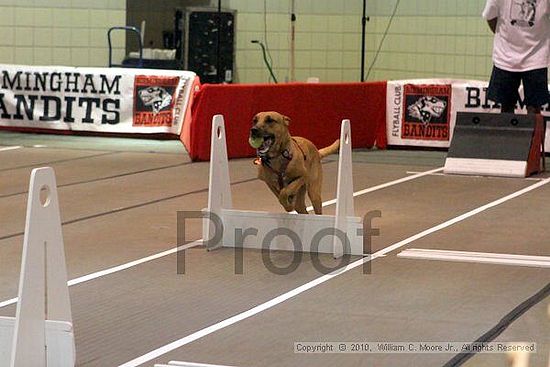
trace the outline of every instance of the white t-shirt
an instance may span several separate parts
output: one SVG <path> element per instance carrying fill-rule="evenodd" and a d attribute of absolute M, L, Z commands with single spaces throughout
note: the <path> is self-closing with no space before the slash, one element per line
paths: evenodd
<path fill-rule="evenodd" d="M 550 0 L 488 0 L 482 15 L 486 20 L 498 18 L 493 47 L 493 63 L 499 68 L 510 71 L 526 71 L 548 67 L 550 59 Z"/>

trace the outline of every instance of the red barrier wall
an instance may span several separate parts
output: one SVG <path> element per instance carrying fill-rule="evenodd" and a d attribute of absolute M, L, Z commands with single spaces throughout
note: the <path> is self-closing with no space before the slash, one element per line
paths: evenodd
<path fill-rule="evenodd" d="M 291 120 L 290 129 L 291 134 L 308 138 L 319 148 L 330 144 L 339 137 L 341 120 L 346 118 L 351 120 L 353 148 L 369 148 L 375 145 L 384 149 L 386 145 L 386 81 L 366 83 L 331 83 L 313 84 L 299 83 L 281 84 L 203 85 L 195 96 L 192 111 L 191 125 L 184 128 L 181 138 L 193 160 L 208 160 L 210 155 L 210 141 L 211 121 L 214 114 L 223 114 L 225 119 L 228 154 L 228 158 L 250 157 L 255 156 L 255 151 L 248 144 L 248 133 L 253 117 L 257 112 L 273 110 L 289 116 Z"/>

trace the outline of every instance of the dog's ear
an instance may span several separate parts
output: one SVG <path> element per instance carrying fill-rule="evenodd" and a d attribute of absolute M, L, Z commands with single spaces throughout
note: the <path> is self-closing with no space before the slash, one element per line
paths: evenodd
<path fill-rule="evenodd" d="M 289 126 L 290 122 L 291 121 L 289 117 L 283 115 L 283 121 L 286 126 Z"/>

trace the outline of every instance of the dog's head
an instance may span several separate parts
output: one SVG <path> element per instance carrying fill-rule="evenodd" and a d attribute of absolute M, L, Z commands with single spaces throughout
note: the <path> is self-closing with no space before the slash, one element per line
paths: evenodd
<path fill-rule="evenodd" d="M 288 129 L 290 122 L 289 118 L 277 112 L 271 111 L 267 112 L 261 112 L 255 115 L 253 119 L 252 126 L 250 130 L 250 138 L 254 140 L 262 139 L 262 144 L 257 148 L 259 155 L 268 155 L 272 157 L 276 156 L 282 152 L 290 139 L 290 135 Z"/>

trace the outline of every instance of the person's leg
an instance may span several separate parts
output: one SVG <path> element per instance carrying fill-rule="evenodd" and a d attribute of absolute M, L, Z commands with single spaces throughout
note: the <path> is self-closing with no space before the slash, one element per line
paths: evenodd
<path fill-rule="evenodd" d="M 537 114 L 541 113 L 541 107 L 531 106 L 528 105 L 527 108 L 527 113 L 530 114 Z"/>
<path fill-rule="evenodd" d="M 488 89 L 488 99 L 496 102 L 501 105 L 501 112 L 508 113 L 513 113 L 517 102 L 519 98 L 518 90 L 521 82 L 520 73 L 512 72 L 500 69 L 494 65 Z"/>
<path fill-rule="evenodd" d="M 527 112 L 530 114 L 541 114 L 541 106 L 542 106 L 550 102 L 550 94 L 548 90 L 548 68 L 543 68 L 525 72 L 522 77 L 525 97 L 525 102 L 527 106 Z M 543 130 L 541 138 L 542 169 L 542 171 L 546 171 L 545 150 L 545 141 L 546 123 L 543 123 Z"/>
<path fill-rule="evenodd" d="M 543 68 L 524 72 L 522 76 L 525 99 L 525 103 L 527 106 L 527 113 L 540 114 L 542 106 L 550 102 L 550 95 L 548 89 L 548 68 Z"/>
<path fill-rule="evenodd" d="M 504 113 L 514 113 L 515 111 L 516 104 L 515 103 L 511 104 L 506 104 L 502 103 L 501 106 L 501 112 Z"/>

